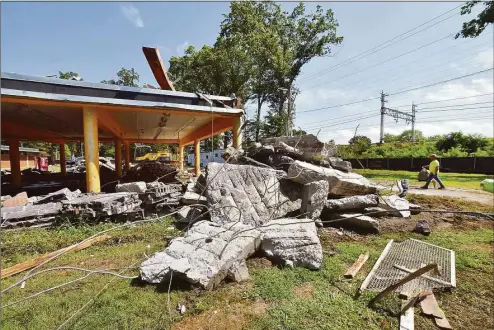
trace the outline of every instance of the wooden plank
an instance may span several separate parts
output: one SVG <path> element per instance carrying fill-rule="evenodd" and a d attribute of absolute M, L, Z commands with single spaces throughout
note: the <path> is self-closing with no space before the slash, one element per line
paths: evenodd
<path fill-rule="evenodd" d="M 350 267 L 349 267 L 344 275 L 345 278 L 354 278 L 358 272 L 368 259 L 369 258 L 369 254 L 367 251 L 366 254 L 361 254 L 355 263 Z"/>
<path fill-rule="evenodd" d="M 439 307 L 434 295 L 432 293 L 425 298 L 425 299 L 421 301 L 421 307 L 423 314 L 433 317 L 436 324 L 439 328 L 444 329 L 452 329 L 451 325 L 447 319 L 443 310 Z"/>
<path fill-rule="evenodd" d="M 429 276 L 424 274 L 425 275 L 421 275 L 421 277 L 439 284 L 444 285 L 448 287 L 450 287 L 452 286 L 450 282 L 444 281 L 440 279 Z M 392 265 L 396 268 L 400 270 L 408 273 L 412 273 L 417 270 L 411 270 L 405 267 L 398 265 Z"/>
<path fill-rule="evenodd" d="M 408 305 L 407 301 L 402 301 L 402 309 L 407 309 L 400 316 L 400 325 L 399 329 L 402 330 L 413 330 L 414 328 L 414 308 L 413 306 L 409 307 L 406 306 Z"/>
<path fill-rule="evenodd" d="M 369 302 L 369 306 L 371 306 L 388 294 L 404 284 L 407 283 L 412 280 L 433 269 L 437 269 L 437 264 L 430 264 L 420 269 L 409 275 L 392 285 L 391 285 L 382 291 L 375 297 Z"/>
<path fill-rule="evenodd" d="M 81 250 L 86 248 L 97 242 L 104 241 L 112 236 L 105 234 L 104 235 L 98 236 L 83 243 L 78 245 L 76 244 L 70 246 L 59 250 L 42 255 L 34 259 L 29 260 L 25 262 L 17 264 L 11 267 L 1 270 L 1 277 L 2 279 L 19 273 L 24 271 L 35 267 L 39 265 L 45 261 L 63 252 L 73 252 Z"/>
<path fill-rule="evenodd" d="M 160 55 L 158 48 L 142 47 L 143 52 L 146 58 L 156 80 L 160 86 L 164 90 L 168 90 L 175 91 L 175 89 L 172 82 L 169 78 Z"/>
<path fill-rule="evenodd" d="M 376 272 L 382 261 L 388 253 L 391 246 L 393 242 L 393 240 L 389 240 L 389 241 L 378 259 L 371 270 L 362 284 L 359 290 L 361 292 L 366 289 L 375 272 Z"/>

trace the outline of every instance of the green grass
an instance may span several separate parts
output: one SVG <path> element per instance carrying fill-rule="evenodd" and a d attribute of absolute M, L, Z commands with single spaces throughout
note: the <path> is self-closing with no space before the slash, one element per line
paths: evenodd
<path fill-rule="evenodd" d="M 108 275 L 93 275 L 84 280 L 2 310 L 2 329 L 54 329 L 92 298 L 94 302 L 68 325 L 67 329 L 168 329 L 172 324 L 175 329 L 396 329 L 398 325 L 399 300 L 393 296 L 383 300 L 377 309 L 369 309 L 367 304 L 374 294 L 366 291 L 361 297 L 354 297 L 357 290 L 389 239 L 402 240 L 412 237 L 455 250 L 458 287 L 452 292 L 437 293 L 436 297 L 454 329 L 493 329 L 494 323 L 489 314 L 494 300 L 494 261 L 492 253 L 494 245 L 494 232 L 492 226 L 470 220 L 471 225 L 445 230 L 435 230 L 427 237 L 411 233 L 392 233 L 379 236 L 368 236 L 353 240 L 338 239 L 325 230 L 319 231 L 324 251 L 335 251 L 333 257 L 326 253 L 321 271 L 312 271 L 301 268 L 290 269 L 263 265 L 256 259 L 248 261 L 251 278 L 246 284 L 226 283 L 216 290 L 207 292 L 181 285 L 173 287 L 170 296 L 171 315 L 168 311 L 168 283 L 159 286 L 143 284 L 135 280 L 115 279 L 98 297 L 94 296 L 113 278 Z M 67 265 L 96 269 L 102 269 L 137 265 L 149 255 L 164 248 L 168 238 L 178 235 L 168 221 L 120 229 L 109 233 L 113 237 L 81 251 L 67 254 L 52 262 L 47 267 Z M 65 227 L 57 230 L 35 229 L 3 232 L 2 240 L 2 267 L 7 267 L 35 256 L 67 246 L 117 224 L 102 224 L 94 226 Z M 27 282 L 24 289 L 16 288 L 2 296 L 2 305 L 7 304 L 52 286 L 80 277 L 83 273 L 72 271 L 57 271 L 43 274 Z M 343 274 L 359 255 L 368 251 L 371 257 L 354 280 L 343 279 Z M 435 325 L 420 314 L 418 307 L 415 315 L 416 329 L 435 329 Z M 2 289 L 21 278 L 20 274 L 2 281 Z M 186 304 L 187 310 L 183 317 L 175 311 L 175 305 Z M 125 275 L 138 275 L 138 270 L 126 270 Z"/>
<path fill-rule="evenodd" d="M 418 172 L 406 171 L 379 170 L 369 169 L 354 169 L 354 171 L 372 180 L 380 182 L 391 182 L 400 179 L 408 179 L 411 184 L 422 184 L 425 182 L 418 182 Z M 457 173 L 442 173 L 438 174 L 440 178 L 447 187 L 452 187 L 470 189 L 480 189 L 480 182 L 485 179 L 494 178 L 494 176 L 479 174 Z"/>

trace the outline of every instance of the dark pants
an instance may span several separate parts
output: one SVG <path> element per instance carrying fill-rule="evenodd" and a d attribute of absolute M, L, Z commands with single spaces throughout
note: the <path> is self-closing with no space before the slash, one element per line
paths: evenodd
<path fill-rule="evenodd" d="M 426 181 L 425 187 L 428 187 L 431 181 L 434 179 L 439 183 L 441 187 L 444 187 L 444 185 L 440 179 L 439 178 L 437 174 L 434 174 L 430 173 L 428 177 L 427 182 Z"/>

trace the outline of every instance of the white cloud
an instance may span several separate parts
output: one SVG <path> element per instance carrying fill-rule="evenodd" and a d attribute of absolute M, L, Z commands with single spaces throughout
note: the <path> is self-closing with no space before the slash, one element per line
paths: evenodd
<path fill-rule="evenodd" d="M 121 5 L 120 8 L 124 16 L 136 27 L 140 28 L 144 27 L 144 23 L 141 16 L 140 11 L 133 5 L 129 3 L 127 4 Z"/>
<path fill-rule="evenodd" d="M 185 41 L 185 42 L 177 46 L 176 47 L 176 51 L 178 55 L 183 55 L 183 54 L 185 50 L 189 44 L 188 41 Z"/>
<path fill-rule="evenodd" d="M 492 49 L 487 49 L 476 55 L 475 61 L 479 62 L 482 64 L 483 68 L 487 69 L 493 66 L 494 52 L 494 50 Z"/>

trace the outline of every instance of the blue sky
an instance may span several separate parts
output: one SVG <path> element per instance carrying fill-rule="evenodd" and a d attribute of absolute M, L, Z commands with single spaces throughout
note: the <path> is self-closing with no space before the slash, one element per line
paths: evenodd
<path fill-rule="evenodd" d="M 356 125 L 360 124 L 359 131 L 377 141 L 379 133 L 379 100 L 336 107 L 331 106 L 377 97 L 382 89 L 388 94 L 453 78 L 492 67 L 493 51 L 492 25 L 479 38 L 455 40 L 449 35 L 458 31 L 462 24 L 468 17 L 455 15 L 459 10 L 450 13 L 422 27 L 437 24 L 402 41 L 350 63 L 345 61 L 456 7 L 461 3 L 432 2 L 354 3 L 321 3 L 324 8 L 332 8 L 340 24 L 339 32 L 345 39 L 342 46 L 335 47 L 332 56 L 313 60 L 305 67 L 297 85 L 302 91 L 296 102 L 297 114 L 296 125 L 320 136 L 324 140 L 334 139 L 343 144 L 353 135 Z M 166 66 L 170 56 L 182 55 L 185 46 L 192 45 L 198 47 L 215 42 L 223 12 L 228 12 L 229 2 L 153 3 L 85 2 L 71 3 L 67 2 L 5 3 L 1 3 L 1 71 L 44 76 L 64 71 L 77 71 L 87 82 L 113 78 L 120 67 L 135 68 L 141 77 L 140 82 L 157 85 L 141 50 L 142 46 L 159 47 Z M 409 112 L 412 102 L 425 103 L 464 97 L 469 99 L 446 101 L 418 106 L 417 127 L 428 135 L 441 134 L 454 130 L 493 136 L 492 112 L 492 94 L 479 97 L 474 95 L 493 93 L 492 71 L 439 85 L 389 97 L 387 106 Z M 386 117 L 386 132 L 397 133 L 409 127 L 403 122 L 396 124 L 392 118 Z M 339 67 L 328 72 L 324 70 L 343 62 Z M 307 3 L 308 10 L 315 8 L 316 3 Z M 295 3 L 282 3 L 289 10 Z M 302 112 L 323 107 L 332 107 L 311 112 Z M 253 115 L 249 106 L 248 114 Z"/>

